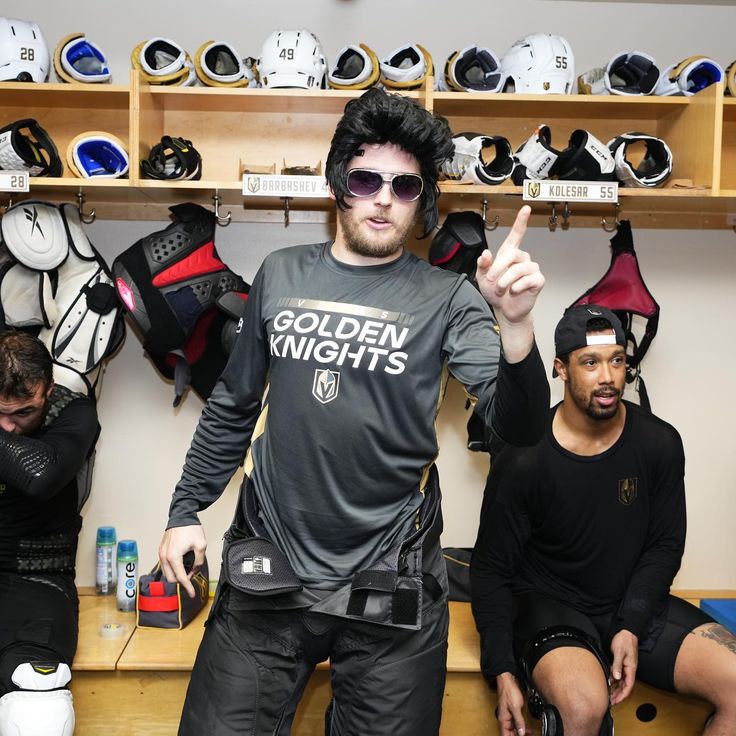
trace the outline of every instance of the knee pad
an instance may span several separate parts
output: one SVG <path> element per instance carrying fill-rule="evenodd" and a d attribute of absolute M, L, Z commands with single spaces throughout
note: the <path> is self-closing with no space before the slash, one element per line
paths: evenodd
<path fill-rule="evenodd" d="M 30 691 L 13 691 L 0 698 L 0 736 L 73 736 L 75 721 L 71 692 L 65 688 L 60 690 Z"/>
<path fill-rule="evenodd" d="M 538 653 L 541 648 L 553 641 L 567 639 L 591 651 L 600 663 L 603 670 L 610 693 L 611 680 L 609 663 L 597 640 L 582 630 L 572 626 L 556 626 L 543 629 L 527 643 L 520 661 L 522 676 L 527 691 L 529 711 L 533 717 L 541 720 L 541 736 L 563 736 L 564 732 L 562 719 L 558 710 L 553 704 L 548 703 L 533 683 L 532 671 L 540 657 Z M 609 707 L 603 719 L 599 736 L 613 736 L 614 732 L 613 718 Z"/>

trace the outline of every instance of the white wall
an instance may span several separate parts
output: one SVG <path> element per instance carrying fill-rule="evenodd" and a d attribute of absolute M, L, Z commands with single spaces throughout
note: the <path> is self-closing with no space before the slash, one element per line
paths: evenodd
<path fill-rule="evenodd" d="M 579 71 L 602 63 L 622 48 L 648 51 L 663 67 L 693 53 L 707 53 L 726 66 L 735 56 L 732 33 L 736 12 L 731 3 L 570 2 L 554 0 L 456 0 L 453 4 L 400 0 L 332 0 L 268 3 L 222 1 L 213 6 L 162 2 L 117 4 L 5 0 L 0 13 L 38 21 L 52 48 L 63 35 L 83 30 L 108 53 L 116 83 L 127 83 L 130 51 L 139 41 L 158 35 L 174 38 L 192 53 L 208 38 L 230 41 L 244 54 L 258 55 L 262 40 L 275 28 L 307 27 L 319 36 L 330 60 L 345 43 L 366 42 L 382 55 L 407 42 L 419 42 L 430 50 L 440 68 L 449 52 L 475 41 L 502 53 L 520 35 L 544 29 L 565 35 L 575 50 Z M 642 271 L 662 310 L 659 333 L 645 363 L 644 372 L 655 412 L 679 428 L 686 447 L 689 524 L 687 551 L 675 585 L 680 588 L 736 588 L 736 536 L 732 532 L 736 509 L 731 421 L 736 409 L 732 366 L 736 351 L 730 340 L 736 305 L 733 282 L 736 271 L 736 235 L 730 231 L 678 231 L 674 215 L 671 230 L 635 230 L 634 234 Z M 139 540 L 142 568 L 152 567 L 172 492 L 202 404 L 191 394 L 177 411 L 171 408 L 173 389 L 161 380 L 145 358 L 139 341 L 130 330 L 124 347 L 107 368 L 100 405 L 102 427 L 92 496 L 86 507 L 78 561 L 78 583 L 92 585 L 94 536 L 97 525 L 114 524 L 120 536 Z M 551 365 L 553 328 L 564 307 L 600 277 L 609 263 L 608 235 L 599 229 L 573 229 L 566 233 L 531 230 L 525 245 L 542 266 L 548 282 L 537 309 L 537 333 L 544 360 Z M 458 386 L 451 386 L 440 417 L 440 466 L 445 500 L 445 545 L 472 545 L 488 457 L 466 452 L 464 400 Z M 278 246 L 328 239 L 325 226 L 235 224 L 216 231 L 218 250 L 229 265 L 250 280 L 265 254 Z M 109 261 L 142 236 L 167 223 L 98 221 L 86 229 L 91 239 Z M 233 483 L 223 498 L 201 516 L 210 542 L 212 577 L 217 575 L 221 535 L 232 517 L 236 488 Z M 505 234 L 499 229 L 490 239 L 496 246 Z M 553 384 L 553 399 L 560 399 L 560 386 Z"/>

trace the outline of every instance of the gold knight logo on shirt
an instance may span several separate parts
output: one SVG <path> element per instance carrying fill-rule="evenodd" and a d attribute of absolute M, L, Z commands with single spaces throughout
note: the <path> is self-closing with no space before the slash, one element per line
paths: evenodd
<path fill-rule="evenodd" d="M 324 404 L 328 403 L 338 396 L 340 373 L 326 369 L 316 369 L 314 379 L 312 393 L 317 400 Z"/>
<path fill-rule="evenodd" d="M 624 505 L 631 505 L 635 500 L 637 496 L 638 478 L 634 477 L 635 478 L 627 478 L 619 480 L 619 490 L 618 494 L 620 503 Z"/>

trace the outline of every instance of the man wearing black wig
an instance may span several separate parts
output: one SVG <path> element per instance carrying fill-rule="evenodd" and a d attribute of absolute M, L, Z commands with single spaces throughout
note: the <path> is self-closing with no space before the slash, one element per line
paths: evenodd
<path fill-rule="evenodd" d="M 159 554 L 167 577 L 191 588 L 181 557 L 191 550 L 200 565 L 206 545 L 197 514 L 218 498 L 247 451 L 244 482 L 234 524 L 228 534 L 220 587 L 193 670 L 179 734 L 289 734 L 297 704 L 315 664 L 330 658 L 333 698 L 326 720 L 327 733 L 427 736 L 438 733 L 444 687 L 447 639 L 446 576 L 439 543 L 441 520 L 435 459 L 439 450 L 434 426 L 448 373 L 465 385 L 479 413 L 506 442 L 531 445 L 541 437 L 550 393 L 534 340 L 531 312 L 545 279 L 520 246 L 530 211 L 524 207 L 494 259 L 487 250 L 477 264 L 481 296 L 462 276 L 433 268 L 404 248 L 420 214 L 426 236 L 437 225 L 437 167 L 453 153 L 448 123 L 405 97 L 373 89 L 348 104 L 333 137 L 325 172 L 337 209 L 337 231 L 333 242 L 284 249 L 268 256 L 255 277 L 242 329 L 229 363 L 204 409 L 174 495 Z"/>

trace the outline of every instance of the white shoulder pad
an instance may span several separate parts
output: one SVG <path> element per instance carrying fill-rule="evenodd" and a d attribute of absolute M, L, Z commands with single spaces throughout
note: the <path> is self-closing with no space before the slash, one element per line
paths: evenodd
<path fill-rule="evenodd" d="M 116 335 L 115 327 L 119 314 L 119 304 L 115 295 L 115 289 L 101 259 L 95 253 L 81 225 L 77 208 L 72 205 L 62 205 L 62 212 L 72 239 L 72 244 L 66 261 L 58 270 L 58 282 L 55 298 L 59 318 L 50 329 L 42 329 L 38 336 L 48 348 L 55 362 L 79 374 L 85 374 L 92 370 L 110 351 L 112 341 Z M 80 390 L 77 381 L 73 386 L 64 380 L 60 382 L 73 390 Z"/>
<path fill-rule="evenodd" d="M 0 302 L 4 311 L 5 319 L 7 325 L 20 328 L 41 326 L 50 327 L 56 321 L 57 311 L 53 299 L 50 279 L 47 273 L 29 269 L 21 264 L 15 264 L 5 274 L 0 285 Z"/>
<path fill-rule="evenodd" d="M 66 259 L 68 251 L 68 241 L 60 212 L 53 204 L 37 201 L 25 201 L 19 203 L 7 211 L 0 221 L 0 230 L 2 238 L 11 254 L 22 264 L 32 269 L 47 271 L 57 267 Z"/>

